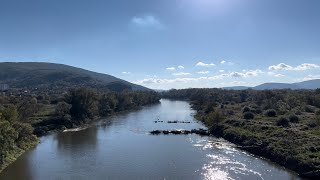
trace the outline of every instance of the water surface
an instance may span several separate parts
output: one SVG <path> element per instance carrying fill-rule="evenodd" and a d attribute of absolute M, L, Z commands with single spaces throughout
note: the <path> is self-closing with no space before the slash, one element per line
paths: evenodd
<path fill-rule="evenodd" d="M 116 116 L 102 120 L 92 127 L 81 131 L 73 131 L 53 134 L 41 138 L 41 143 L 35 148 L 27 152 L 0 174 L 0 180 L 65 180 L 126 179 L 239 179 L 251 180 L 262 179 L 266 180 L 271 179 L 292 180 L 299 179 L 295 174 L 279 166 L 251 155 L 238 149 L 232 144 L 220 139 L 212 137 L 203 137 L 196 135 L 148 135 L 149 131 L 157 129 L 163 130 L 168 129 L 182 129 L 205 128 L 193 118 L 194 112 L 187 102 L 179 101 L 161 100 L 160 104 L 148 106 L 138 111 Z M 164 122 L 173 120 L 184 121 L 191 121 L 191 124 L 169 124 Z M 158 120 L 165 123 L 153 123 Z"/>

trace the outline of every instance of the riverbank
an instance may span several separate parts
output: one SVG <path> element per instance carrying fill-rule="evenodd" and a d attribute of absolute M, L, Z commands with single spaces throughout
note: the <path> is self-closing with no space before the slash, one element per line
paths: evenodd
<path fill-rule="evenodd" d="M 242 147 L 249 152 L 268 159 L 296 172 L 302 177 L 314 179 L 320 179 L 320 89 L 316 90 L 257 90 L 237 90 L 214 89 L 183 89 L 181 90 L 171 90 L 163 94 L 163 97 L 176 99 L 189 100 L 193 109 L 197 111 L 196 118 L 205 124 L 213 135 L 222 137 L 227 140 Z"/>
<path fill-rule="evenodd" d="M 209 124 L 207 122 L 203 121 L 208 127 L 210 134 L 219 137 L 221 137 L 237 145 L 242 149 L 247 151 L 255 155 L 266 158 L 298 173 L 302 177 L 310 179 L 320 179 L 320 173 L 319 169 L 320 167 L 319 152 L 320 138 L 314 135 L 306 133 L 307 132 L 297 130 L 297 126 L 293 125 L 290 127 L 279 127 L 271 123 L 261 121 L 238 119 L 226 119 L 219 123 Z"/>
<path fill-rule="evenodd" d="M 40 142 L 39 139 L 34 136 L 34 137 L 29 139 L 29 140 L 24 142 L 24 144 L 22 148 L 17 146 L 12 147 L 12 150 L 8 152 L 6 153 L 8 153 L 4 159 L 3 163 L 1 164 L 0 165 L 0 173 L 8 166 L 19 158 L 22 154 L 31 149 L 35 147 Z"/>
<path fill-rule="evenodd" d="M 134 107 L 130 109 L 120 111 L 116 112 L 112 112 L 112 113 L 106 116 L 98 116 L 92 119 L 87 119 L 83 121 L 77 121 L 77 123 L 68 119 L 65 119 L 57 117 L 52 117 L 33 124 L 34 130 L 34 134 L 38 136 L 39 137 L 47 135 L 51 133 L 55 133 L 62 132 L 75 129 L 84 129 L 90 127 L 97 122 L 102 119 L 127 113 L 139 110 L 143 108 L 143 106 L 138 106 L 140 107 Z M 148 105 L 157 104 L 161 102 L 157 102 L 148 104 Z"/>

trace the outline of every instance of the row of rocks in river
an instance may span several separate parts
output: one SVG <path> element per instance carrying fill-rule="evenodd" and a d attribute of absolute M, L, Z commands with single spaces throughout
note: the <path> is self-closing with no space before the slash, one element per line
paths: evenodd
<path fill-rule="evenodd" d="M 210 135 L 208 131 L 204 129 L 200 128 L 200 129 L 184 130 L 156 130 L 150 131 L 150 134 L 154 135 L 165 134 L 163 135 L 172 134 L 186 134 L 184 135 L 191 134 L 196 134 L 206 136 Z"/>
<path fill-rule="evenodd" d="M 167 123 L 192 123 L 189 121 L 167 121 Z M 157 120 L 159 121 L 153 121 L 156 123 L 162 123 L 165 121 L 161 121 Z"/>

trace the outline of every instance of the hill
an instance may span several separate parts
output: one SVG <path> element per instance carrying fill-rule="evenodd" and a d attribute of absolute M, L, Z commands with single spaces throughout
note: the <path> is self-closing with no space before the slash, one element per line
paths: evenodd
<path fill-rule="evenodd" d="M 8 84 L 12 88 L 41 88 L 60 89 L 76 87 L 86 87 L 107 89 L 115 91 L 121 91 L 126 89 L 133 90 L 139 90 L 144 91 L 149 89 L 126 81 L 107 74 L 98 73 L 83 69 L 66 65 L 61 64 L 38 62 L 5 62 L 0 64 L 0 83 Z"/>
<path fill-rule="evenodd" d="M 320 79 L 314 79 L 316 80 L 311 80 L 295 83 L 265 83 L 254 87 L 238 86 L 230 87 L 226 87 L 223 89 L 236 90 L 241 90 L 248 89 L 261 90 L 265 90 L 270 89 L 268 90 L 275 89 L 315 89 L 320 88 Z"/>

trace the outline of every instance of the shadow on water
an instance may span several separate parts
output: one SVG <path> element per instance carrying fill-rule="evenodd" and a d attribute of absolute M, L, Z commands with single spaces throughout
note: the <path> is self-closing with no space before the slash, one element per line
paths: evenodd
<path fill-rule="evenodd" d="M 57 143 L 57 149 L 62 152 L 66 152 L 71 151 L 73 152 L 77 150 L 84 150 L 86 151 L 90 149 L 95 149 L 97 145 L 97 128 L 95 127 L 91 127 L 86 129 L 78 131 L 73 131 L 55 134 L 54 139 Z"/>

